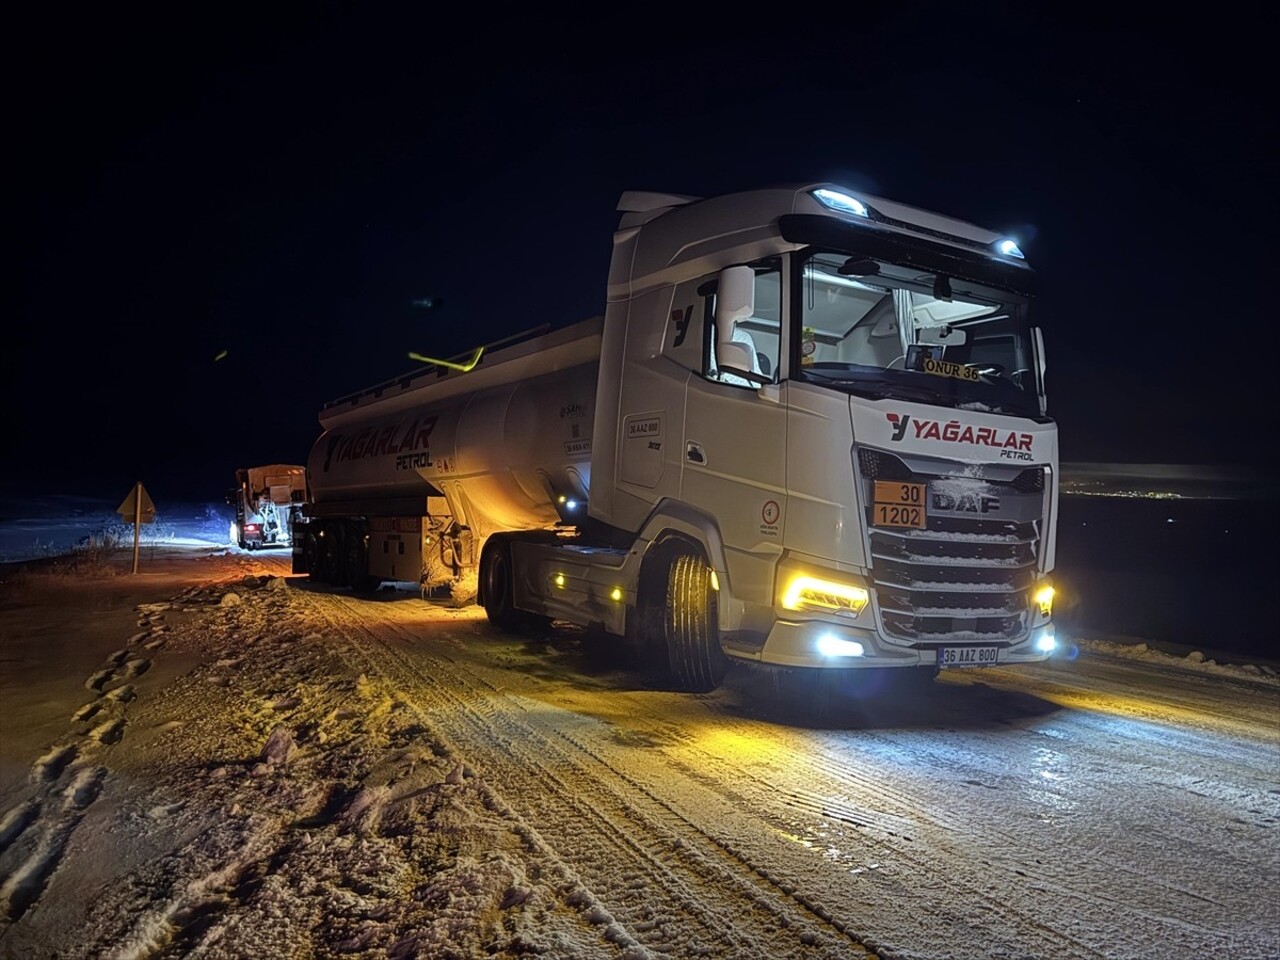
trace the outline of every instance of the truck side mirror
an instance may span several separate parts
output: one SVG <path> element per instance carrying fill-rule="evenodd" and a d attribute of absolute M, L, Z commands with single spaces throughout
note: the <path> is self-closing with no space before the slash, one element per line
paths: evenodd
<path fill-rule="evenodd" d="M 1034 326 L 1031 331 L 1034 343 L 1036 370 L 1036 388 L 1039 399 L 1039 409 L 1042 416 L 1047 415 L 1047 410 L 1045 386 L 1045 358 L 1043 334 L 1042 329 Z"/>
<path fill-rule="evenodd" d="M 735 339 L 734 333 L 738 322 L 750 317 L 754 313 L 755 283 L 754 271 L 748 266 L 732 266 L 721 271 L 717 288 L 715 312 L 717 368 L 736 373 L 752 371 L 755 361 L 752 351 L 746 344 Z"/>

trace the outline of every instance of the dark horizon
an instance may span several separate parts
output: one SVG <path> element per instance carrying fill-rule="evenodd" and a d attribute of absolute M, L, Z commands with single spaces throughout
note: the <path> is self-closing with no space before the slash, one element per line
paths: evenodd
<path fill-rule="evenodd" d="M 991 4 L 959 10 L 916 8 L 858 17 L 857 47 L 827 51 L 760 30 L 622 51 L 611 33 L 571 46 L 510 33 L 436 40 L 431 18 L 328 7 L 260 12 L 252 23 L 156 22 L 146 12 L 85 14 L 74 32 L 32 13 L 25 37 L 43 60 L 18 111 L 19 169 L 5 389 L 11 414 L 3 492 L 13 496 L 57 489 L 109 496 L 141 479 L 156 497 L 221 494 L 240 465 L 306 461 L 324 402 L 414 369 L 409 352 L 445 357 L 544 323 L 557 328 L 601 313 L 618 196 L 632 188 L 706 196 L 783 182 L 825 179 L 1018 235 L 1042 286 L 1036 307 L 1047 340 L 1049 412 L 1059 423 L 1062 461 L 1198 464 L 1259 469 L 1271 460 L 1278 426 L 1275 378 L 1251 359 L 1269 339 L 1261 306 L 1268 215 L 1275 199 L 1271 115 L 1260 64 L 1229 29 L 1107 18 L 1104 26 Z"/>

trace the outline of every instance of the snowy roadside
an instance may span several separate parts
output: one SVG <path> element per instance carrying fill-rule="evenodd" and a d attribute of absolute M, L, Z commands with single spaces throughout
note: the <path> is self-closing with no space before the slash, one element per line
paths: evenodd
<path fill-rule="evenodd" d="M 54 954 L 67 957 L 248 956 L 438 957 L 543 953 L 561 957 L 644 954 L 615 928 L 534 834 L 383 680 L 352 673 L 350 665 L 325 653 L 303 618 L 294 615 L 282 558 L 231 554 L 194 560 L 169 557 L 124 625 L 116 608 L 94 651 L 64 633 L 71 655 L 58 697 L 17 670 L 6 669 L 0 684 L 6 716 L 47 714 L 15 736 L 6 732 L 0 795 L 0 953 L 12 958 Z M 70 632 L 97 618 L 120 577 L 91 582 L 35 576 L 5 596 L 3 640 L 38 618 L 37 607 L 62 608 Z M 66 698 L 74 685 L 81 701 L 72 708 Z"/>
<path fill-rule="evenodd" d="M 573 640 L 497 638 L 477 613 L 384 594 L 362 599 L 290 576 L 288 553 L 162 549 L 136 578 L 122 568 L 94 579 L 49 572 L 5 580 L 0 597 L 0 702 L 6 719 L 0 761 L 0 957 L 126 958 L 199 957 L 692 957 L 830 960 L 869 956 L 860 943 L 876 943 L 884 956 L 1078 956 L 1109 942 L 1117 955 L 1146 957 L 1163 936 L 1187 945 L 1273 942 L 1274 915 L 1233 894 L 1263 869 L 1273 816 L 1252 775 L 1275 748 L 1267 717 L 1280 683 L 1276 673 L 1104 639 L 1080 640 L 1081 662 L 947 677 L 931 705 L 879 704 L 874 723 L 861 714 L 842 724 L 774 721 L 755 673 L 705 699 L 652 690 L 610 671 L 596 675 Z M 1183 753 L 1167 756 L 1149 731 L 1170 735 L 1175 716 L 1181 750 L 1228 752 L 1234 766 L 1213 769 L 1246 841 L 1214 831 L 1201 789 L 1183 791 Z M 1135 788 L 1192 836 L 1131 850 Z M 1171 879 L 1139 890 L 1129 886 L 1152 855 Z M 993 817 L 983 794 L 999 788 L 1018 831 Z M 1215 846 L 1190 889 L 1182 869 L 1207 843 Z M 939 927 L 938 910 L 964 915 L 995 902 L 996 912 Z M 1125 734 L 1098 738 L 1095 724 L 1131 718 Z M 1178 674 L 1134 698 L 1141 677 Z M 1135 755 L 1153 787 L 1134 787 Z M 1109 857 L 1077 860 L 1072 843 Z M 1222 695 L 1240 699 L 1240 710 L 1222 710 Z"/>
<path fill-rule="evenodd" d="M 1075 639 L 1076 652 L 1083 650 L 1094 656 L 1106 656 L 1198 673 L 1228 677 L 1245 677 L 1280 683 L 1280 662 L 1206 647 L 1199 647 L 1144 640 L 1139 638 L 1092 635 Z"/>

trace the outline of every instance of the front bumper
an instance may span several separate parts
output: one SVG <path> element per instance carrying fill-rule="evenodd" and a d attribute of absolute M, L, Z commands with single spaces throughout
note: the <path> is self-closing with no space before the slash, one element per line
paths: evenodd
<path fill-rule="evenodd" d="M 931 667 L 938 664 L 938 646 L 994 646 L 998 647 L 996 665 L 1042 662 L 1050 658 L 1054 651 L 1042 648 L 1042 641 L 1054 637 L 1054 625 L 1050 622 L 1034 628 L 1027 637 L 1017 642 L 985 644 L 980 640 L 912 646 L 889 645 L 879 640 L 874 631 L 822 621 L 806 620 L 796 621 L 776 620 L 762 646 L 749 648 L 726 644 L 726 652 L 732 657 L 781 666 L 832 669 Z M 823 638 L 854 642 L 861 645 L 863 652 L 860 656 L 828 655 L 819 651 Z"/>

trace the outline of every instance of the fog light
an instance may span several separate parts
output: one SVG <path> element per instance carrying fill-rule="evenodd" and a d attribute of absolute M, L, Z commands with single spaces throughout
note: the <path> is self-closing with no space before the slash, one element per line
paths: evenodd
<path fill-rule="evenodd" d="M 859 642 L 840 638 L 830 633 L 824 633 L 817 641 L 818 652 L 825 657 L 861 657 L 864 653 L 863 645 Z"/>
<path fill-rule="evenodd" d="M 1035 645 L 1037 650 L 1044 653 L 1051 653 L 1055 650 L 1057 645 L 1055 636 L 1051 633 L 1045 633 L 1036 641 Z"/>

